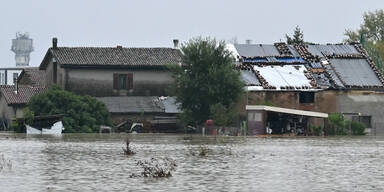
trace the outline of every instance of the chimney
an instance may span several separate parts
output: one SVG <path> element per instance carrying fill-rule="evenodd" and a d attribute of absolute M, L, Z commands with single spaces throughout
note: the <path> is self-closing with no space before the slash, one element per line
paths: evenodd
<path fill-rule="evenodd" d="M 250 45 L 252 42 L 252 40 L 248 39 L 246 40 L 246 44 Z"/>
<path fill-rule="evenodd" d="M 122 49 L 123 47 L 121 45 L 117 45 L 117 48 Z"/>
<path fill-rule="evenodd" d="M 56 37 L 55 36 L 52 40 L 52 47 L 53 49 L 57 49 L 57 41 L 58 41 Z"/>
<path fill-rule="evenodd" d="M 174 49 L 178 49 L 179 47 L 179 40 L 178 39 L 174 39 L 173 41 L 174 47 Z"/>

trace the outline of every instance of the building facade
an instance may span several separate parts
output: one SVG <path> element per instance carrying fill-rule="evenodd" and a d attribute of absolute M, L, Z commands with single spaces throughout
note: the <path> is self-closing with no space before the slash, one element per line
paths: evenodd
<path fill-rule="evenodd" d="M 164 96 L 168 95 L 168 89 L 171 85 L 173 81 L 171 73 L 167 68 L 167 64 L 181 64 L 181 54 L 180 50 L 172 48 L 124 48 L 120 46 L 112 48 L 98 47 L 57 47 L 57 39 L 53 39 L 53 47 L 48 50 L 46 55 L 39 68 L 46 72 L 46 85 L 49 87 L 56 84 L 66 90 L 81 94 L 85 94 L 98 97 L 115 96 Z"/>
<path fill-rule="evenodd" d="M 382 117 L 384 104 L 384 77 L 360 44 L 294 45 L 287 45 L 283 43 L 276 43 L 272 45 L 260 44 L 242 44 L 228 45 L 238 63 L 237 67 L 243 79 L 247 85 L 247 96 L 244 100 L 244 105 L 270 105 L 290 109 L 329 113 L 341 113 L 350 120 L 363 122 L 375 134 L 384 134 L 384 122 Z M 270 119 L 271 121 L 259 126 L 265 127 L 270 126 L 284 126 L 293 121 L 282 118 L 282 113 Z M 323 126 L 323 122 L 309 122 L 313 125 L 319 123 Z M 297 121 L 301 120 L 295 117 Z"/>
<path fill-rule="evenodd" d="M 0 68 L 0 85 L 14 85 L 15 81 L 18 77 L 22 71 L 24 69 L 20 68 Z"/>

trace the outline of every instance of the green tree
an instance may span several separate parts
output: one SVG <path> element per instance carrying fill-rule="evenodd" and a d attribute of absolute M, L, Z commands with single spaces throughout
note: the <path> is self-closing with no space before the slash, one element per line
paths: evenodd
<path fill-rule="evenodd" d="M 364 13 L 363 18 L 363 22 L 360 26 L 360 28 L 354 31 L 354 30 L 347 29 L 344 34 L 347 38 L 343 40 L 348 43 L 353 42 L 358 42 L 360 41 L 376 65 L 384 72 L 383 60 L 384 56 L 384 10 L 382 9 L 371 12 Z"/>
<path fill-rule="evenodd" d="M 226 126 L 231 125 L 231 123 L 235 120 L 236 116 L 236 107 L 231 107 L 233 106 L 227 107 L 226 107 L 220 103 L 216 103 L 218 104 L 211 105 L 210 110 L 211 115 L 211 119 L 213 119 L 215 124 L 216 125 L 221 127 L 222 126 Z"/>
<path fill-rule="evenodd" d="M 239 100 L 243 92 L 244 85 L 240 78 L 240 73 L 234 69 L 233 60 L 229 51 L 225 49 L 225 42 L 222 41 L 218 42 L 214 39 L 200 37 L 192 39 L 185 44 L 183 44 L 181 49 L 183 53 L 183 67 L 176 65 L 168 65 L 174 75 L 176 85 L 174 87 L 174 93 L 177 97 L 177 101 L 181 103 L 181 107 L 184 112 L 183 119 L 195 125 L 199 125 L 209 118 L 211 117 L 211 106 L 217 104 L 221 104 L 227 109 L 235 105 Z"/>
<path fill-rule="evenodd" d="M 31 113 L 36 116 L 43 115 L 48 115 L 63 114 L 63 124 L 65 128 L 64 132 L 69 133 L 77 132 L 86 133 L 95 132 L 99 131 L 99 125 L 111 125 L 110 116 L 105 104 L 90 96 L 82 96 L 69 92 L 63 90 L 56 85 L 45 92 L 36 96 L 32 97 L 30 101 L 27 106 Z"/>
<path fill-rule="evenodd" d="M 384 12 L 381 8 L 381 10 L 377 10 L 372 12 L 368 12 L 364 13 L 363 18 L 363 23 L 361 24 L 359 29 L 355 31 L 353 30 L 347 29 L 344 34 L 345 35 L 347 36 L 346 42 L 355 42 L 360 41 L 362 34 L 364 34 L 365 40 L 373 42 L 380 42 L 378 41 L 384 42 Z"/>
<path fill-rule="evenodd" d="M 287 34 L 284 36 L 286 36 L 287 44 L 302 44 L 306 43 L 304 41 L 304 36 L 303 31 L 302 32 L 298 25 L 295 28 L 294 32 L 293 37 L 291 37 Z"/>

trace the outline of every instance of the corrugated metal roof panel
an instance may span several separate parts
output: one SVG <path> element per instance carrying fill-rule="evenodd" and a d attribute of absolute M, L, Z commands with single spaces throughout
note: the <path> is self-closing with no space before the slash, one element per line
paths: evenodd
<path fill-rule="evenodd" d="M 326 65 L 326 67 L 332 78 L 334 79 L 337 86 L 340 87 L 344 88 L 344 85 L 343 84 L 337 76 L 335 72 L 330 65 Z"/>
<path fill-rule="evenodd" d="M 294 47 L 293 45 L 287 45 L 289 49 L 294 57 L 302 57 L 300 55 Z"/>
<path fill-rule="evenodd" d="M 269 85 L 276 87 L 276 89 L 280 89 L 280 87 L 292 86 L 296 88 L 297 87 L 304 87 L 302 86 L 312 87 L 310 83 L 310 80 L 305 76 L 304 71 L 306 69 L 304 65 L 287 65 L 283 66 L 268 66 L 262 67 L 258 66 L 254 66 L 254 69 L 260 72 L 260 75 L 267 81 Z M 297 70 L 296 67 L 300 67 Z"/>
<path fill-rule="evenodd" d="M 102 97 L 96 98 L 99 100 L 103 102 L 111 113 L 140 113 L 142 112 L 147 113 L 160 112 L 164 112 L 164 107 L 161 102 L 157 102 L 155 101 L 159 98 L 151 96 L 150 96 L 122 96 L 118 97 Z"/>
<path fill-rule="evenodd" d="M 312 75 L 315 79 L 318 85 L 321 86 L 329 87 L 332 86 L 330 82 L 329 83 L 329 79 L 323 74 L 325 73 L 313 73 Z"/>
<path fill-rule="evenodd" d="M 242 70 L 240 71 L 241 77 L 246 84 L 247 85 L 261 85 L 261 84 L 255 74 L 251 71 L 246 70 Z"/>
<path fill-rule="evenodd" d="M 360 54 L 355 48 L 353 45 L 346 45 L 342 44 L 340 45 L 308 45 L 308 50 L 312 55 L 317 56 L 323 56 L 322 52 L 323 53 L 326 55 L 339 54 Z"/>
<path fill-rule="evenodd" d="M 258 44 L 234 44 L 235 47 L 240 56 L 249 57 L 255 57 L 259 56 L 260 57 L 271 56 L 275 56 L 280 55 L 278 51 L 274 45 Z"/>
<path fill-rule="evenodd" d="M 347 85 L 366 86 L 383 86 L 383 85 L 378 78 L 368 63 L 365 59 L 330 59 L 331 65 L 332 65 L 336 68 L 335 69 L 340 75 L 343 80 Z"/>
<path fill-rule="evenodd" d="M 323 68 L 321 64 L 317 62 L 314 62 L 310 63 L 311 67 L 315 69 L 322 68 Z"/>

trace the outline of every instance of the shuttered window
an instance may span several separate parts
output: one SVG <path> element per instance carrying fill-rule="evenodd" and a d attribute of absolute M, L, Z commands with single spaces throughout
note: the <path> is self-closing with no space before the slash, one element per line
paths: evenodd
<path fill-rule="evenodd" d="M 131 73 L 114 73 L 113 76 L 113 87 L 114 89 L 123 90 L 127 89 L 125 90 L 133 89 L 133 74 Z"/>

